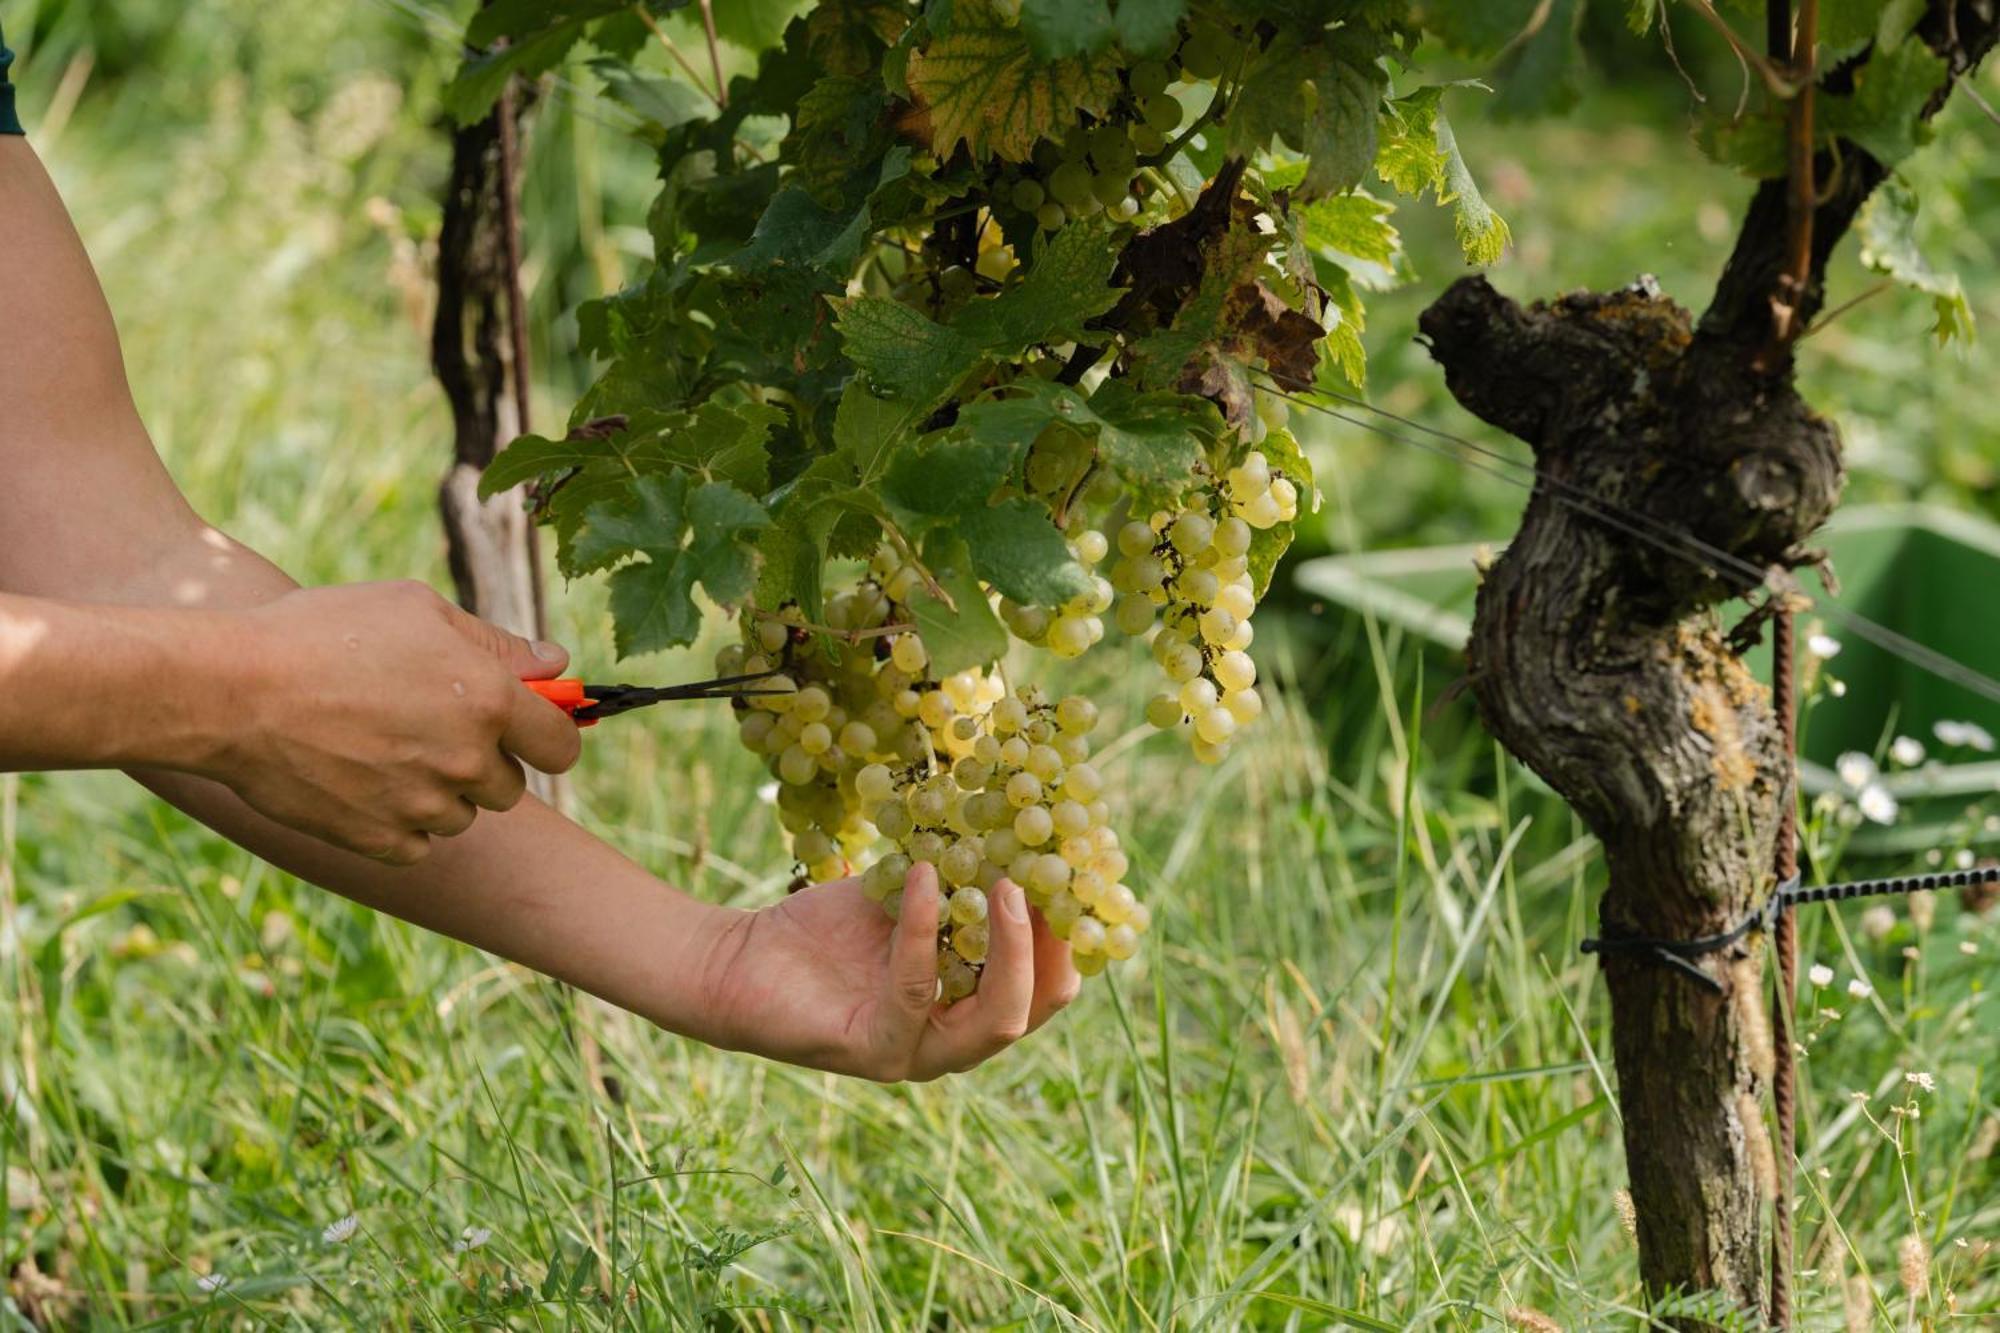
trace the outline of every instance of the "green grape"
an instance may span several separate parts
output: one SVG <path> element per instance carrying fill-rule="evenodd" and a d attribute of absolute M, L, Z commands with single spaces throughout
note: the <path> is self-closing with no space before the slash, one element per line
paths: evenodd
<path fill-rule="evenodd" d="M 1179 726 L 1185 716 L 1179 702 L 1174 695 L 1162 693 L 1153 697 L 1146 706 L 1145 717 L 1150 724 L 1163 731 Z"/>
<path fill-rule="evenodd" d="M 1143 100 L 1142 109 L 1146 125 L 1164 135 L 1173 132 L 1182 122 L 1184 112 L 1179 101 L 1169 94 L 1161 93 Z"/>
<path fill-rule="evenodd" d="M 1094 728 L 1098 720 L 1098 708 L 1090 700 L 1081 696 L 1068 696 L 1058 702 L 1056 709 L 1056 722 L 1062 730 L 1085 735 Z"/>
<path fill-rule="evenodd" d="M 1011 193 L 1011 201 L 1015 208 L 1023 212 L 1034 213 L 1042 206 L 1046 198 L 1045 189 L 1040 182 L 1030 179 L 1021 179 L 1014 184 Z"/>
<path fill-rule="evenodd" d="M 1088 134 L 1089 156 L 1102 168 L 1110 162 L 1116 161 L 1121 154 L 1128 154 L 1130 150 L 1124 130 L 1119 126 L 1105 123 L 1092 128 Z"/>
<path fill-rule="evenodd" d="M 1131 174 L 1128 166 L 1125 170 L 1115 171 L 1108 169 L 1106 173 L 1093 178 L 1092 193 L 1097 202 L 1108 209 L 1117 207 L 1130 197 Z"/>
<path fill-rule="evenodd" d="M 1090 169 L 1081 162 L 1065 162 L 1048 175 L 1048 195 L 1065 208 L 1077 208 L 1090 199 Z"/>
<path fill-rule="evenodd" d="M 955 265 L 940 272 L 938 283 L 941 296 L 946 300 L 963 301 L 973 296 L 978 288 L 978 282 L 972 271 L 962 266 Z"/>
<path fill-rule="evenodd" d="M 1167 65 L 1160 61 L 1150 60 L 1133 65 L 1128 72 L 1128 83 L 1133 93 L 1141 97 L 1163 93 L 1172 81 L 1172 74 Z"/>
<path fill-rule="evenodd" d="M 948 906 L 948 915 L 951 922 L 958 925 L 969 925 L 986 921 L 988 914 L 988 900 L 984 892 L 968 884 L 959 888 L 951 895 Z"/>
<path fill-rule="evenodd" d="M 1047 808 L 1037 804 L 1032 804 L 1017 812 L 1012 827 L 1017 838 L 1027 847 L 1038 847 L 1047 841 L 1053 831 L 1052 819 Z"/>
<path fill-rule="evenodd" d="M 1203 25 L 1195 28 L 1181 48 L 1179 55 L 1184 76 L 1194 80 L 1212 80 L 1220 77 L 1226 69 L 1232 38 L 1221 29 L 1208 25 Z"/>
<path fill-rule="evenodd" d="M 1051 231 L 1058 229 L 1067 221 L 1068 215 L 1062 204 L 1050 201 L 1042 204 L 1036 211 L 1036 223 L 1042 230 Z"/>
<path fill-rule="evenodd" d="M 1140 156 L 1151 157 L 1164 151 L 1168 141 L 1166 134 L 1144 123 L 1138 123 L 1131 126 L 1130 137 L 1135 154 Z"/>
<path fill-rule="evenodd" d="M 1043 789 L 1042 779 L 1033 772 L 1023 771 L 1014 774 L 1009 778 L 1005 788 L 1005 795 L 1010 804 L 1018 810 L 1034 806 L 1042 799 Z"/>
<path fill-rule="evenodd" d="M 1080 124 L 1073 124 L 1066 130 L 1061 142 L 1061 151 L 1064 159 L 1073 162 L 1080 160 L 1087 155 L 1089 147 L 1089 130 Z"/>
<path fill-rule="evenodd" d="M 1038 448 L 1029 457 L 1026 469 L 1026 479 L 1031 490 L 1044 494 L 1051 494 L 1065 486 L 1073 474 L 1075 465 L 1055 449 Z"/>
<path fill-rule="evenodd" d="M 959 926 L 951 933 L 951 948 L 968 963 L 977 965 L 984 962 L 987 956 L 990 942 L 990 928 L 984 921 Z M 1137 936 L 1127 927 L 1117 927 L 1130 934 L 1133 942 L 1132 951 L 1115 957 L 1130 957 L 1132 952 L 1136 952 Z M 1110 953 L 1109 932 L 1105 952 Z"/>

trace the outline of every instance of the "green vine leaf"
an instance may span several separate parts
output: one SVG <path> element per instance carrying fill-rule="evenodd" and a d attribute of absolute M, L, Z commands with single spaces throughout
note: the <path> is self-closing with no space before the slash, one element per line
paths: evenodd
<path fill-rule="evenodd" d="M 993 662 L 1006 652 L 1009 635 L 994 612 L 981 583 L 965 540 L 952 532 L 933 532 L 922 548 L 922 562 L 951 600 L 948 604 L 921 587 L 908 599 L 908 610 L 930 656 L 932 669 L 941 676 Z"/>
<path fill-rule="evenodd" d="M 1365 31 L 1342 28 L 1329 31 L 1307 45 L 1292 31 L 1282 31 L 1251 63 L 1242 76 L 1241 90 L 1226 122 L 1226 141 L 1231 153 L 1246 155 L 1262 152 L 1280 139 L 1309 158 L 1300 192 L 1307 197 L 1337 193 L 1358 184 L 1376 160 L 1378 110 L 1387 81 L 1379 62 L 1383 53 L 1379 40 Z"/>
<path fill-rule="evenodd" d="M 1974 315 L 1957 275 L 1935 271 L 1922 253 L 1917 240 L 1918 196 L 1903 180 L 1892 176 L 1875 191 L 1859 218 L 1862 264 L 1932 298 L 1936 318 L 1932 333 L 1941 347 L 1955 337 L 1969 343 L 1977 336 Z"/>
<path fill-rule="evenodd" d="M 701 613 L 692 596 L 698 583 L 715 602 L 732 603 L 750 594 L 756 580 L 755 554 L 745 537 L 770 523 L 769 515 L 757 501 L 723 481 L 692 485 L 686 472 L 641 478 L 620 496 L 591 505 L 573 541 L 579 559 L 595 567 L 632 557 L 644 557 L 618 567 L 609 580 L 616 650 L 621 657 L 691 644 L 700 627 Z"/>
<path fill-rule="evenodd" d="M 949 31 L 909 56 L 908 79 L 911 91 L 930 114 L 932 147 L 942 159 L 962 143 L 976 161 L 992 154 L 1011 161 L 1025 161 L 1037 141 L 1060 134 L 1080 112 L 1102 115 L 1120 95 L 1121 85 L 1114 67 L 1077 57 L 1045 62 L 1038 60 L 1021 28 L 1008 24 L 995 0 L 958 0 Z"/>
<path fill-rule="evenodd" d="M 972 552 L 974 567 L 979 576 L 1002 594 L 1022 604 L 1057 605 L 1089 588 L 1089 576 L 1075 560 L 1044 505 L 1016 495 L 990 507 L 967 514 L 957 522 L 957 530 Z"/>

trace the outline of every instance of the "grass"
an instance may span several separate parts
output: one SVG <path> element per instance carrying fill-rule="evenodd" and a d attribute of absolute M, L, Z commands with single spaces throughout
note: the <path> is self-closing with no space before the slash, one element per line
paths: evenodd
<path fill-rule="evenodd" d="M 1159 909 L 1156 942 L 1036 1039 L 974 1074 L 925 1087 L 879 1088 L 708 1051 L 507 965 L 296 885 L 106 775 L 0 778 L 0 1073 L 12 1094 L 5 1132 L 7 1319 L 19 1327 L 1120 1329 L 1485 1329 L 1538 1309 L 1571 1330 L 1640 1324 L 1602 985 L 1578 951 L 1602 871 L 1572 819 L 1440 696 L 1457 667 L 1362 621 L 1305 615 L 1259 638 L 1266 666 L 1293 682 L 1255 738 L 1218 773 L 1135 731 L 1143 675 L 1101 665 L 1114 801 L 1142 894 Z M 330 96 L 284 101 L 218 81 L 197 124 L 128 143 L 132 112 L 89 92 L 49 153 L 105 274 L 142 401 L 175 474 L 207 513 L 308 580 L 444 575 L 430 495 L 446 450 L 444 414 L 427 379 L 404 228 L 368 221 L 371 193 L 415 210 L 438 151 L 400 111 L 346 164 L 328 158 Z M 1855 907 L 1806 914 L 1802 955 L 1837 974 L 1806 1006 L 1800 1230 L 1806 1327 L 1973 1328 L 2000 1316 L 2000 1098 L 2000 1030 L 1986 992 L 2000 940 L 1995 922 L 1942 902 L 1879 929 Z M 625 721 L 593 733 L 579 783 L 587 822 L 668 879 L 720 900 L 769 901 L 789 876 L 754 768 L 718 715 L 693 710 Z M 1332 504 L 1365 537 L 1386 474 L 1421 495 L 1429 464 L 1384 462 L 1341 443 L 1322 454 Z M 585 662 L 611 659 L 598 590 L 583 584 L 557 599 L 563 635 Z M 1897 1272 L 1910 1236 L 1936 1257 L 1913 1291 Z M 319 74 L 334 91 L 367 77 L 367 52 Z M 664 677 L 702 669 L 693 652 L 644 665 Z M 1812 831 L 1832 870 L 1839 837 L 1830 817 Z"/>

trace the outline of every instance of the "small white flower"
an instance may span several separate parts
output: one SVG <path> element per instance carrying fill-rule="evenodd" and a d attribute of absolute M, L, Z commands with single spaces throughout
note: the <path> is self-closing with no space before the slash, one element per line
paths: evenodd
<path fill-rule="evenodd" d="M 1889 755 L 1896 764 L 1906 767 L 1915 767 L 1923 762 L 1927 753 L 1926 748 L 1921 741 L 1909 736 L 1896 736 L 1889 749 Z"/>
<path fill-rule="evenodd" d="M 1968 870 L 1974 868 L 1976 861 L 1976 857 L 1972 849 L 1961 849 L 1954 856 L 1954 866 L 1960 870 Z"/>
<path fill-rule="evenodd" d="M 1828 679 L 1828 690 L 1831 696 L 1837 699 L 1844 697 L 1847 691 L 1846 683 L 1838 679 Z"/>
<path fill-rule="evenodd" d="M 331 1245 L 344 1243 L 353 1237 L 358 1229 L 358 1215 L 348 1214 L 327 1225 L 322 1232 L 322 1239 L 324 1243 Z"/>
<path fill-rule="evenodd" d="M 1857 1000 L 1864 1000 L 1873 994 L 1873 988 L 1869 983 L 1858 978 L 1849 982 L 1846 989 L 1850 997 Z"/>
<path fill-rule="evenodd" d="M 761 803 L 769 805 L 775 805 L 779 790 L 779 782 L 771 781 L 760 785 L 755 791 L 756 799 Z"/>
<path fill-rule="evenodd" d="M 1832 984 L 1835 975 L 1831 967 L 1821 964 L 1815 964 L 1808 970 L 1808 979 L 1811 985 L 1816 988 L 1826 988 Z"/>
<path fill-rule="evenodd" d="M 1941 720 L 1934 725 L 1933 732 L 1939 742 L 1948 746 L 1961 746 L 1981 752 L 1990 752 L 1996 747 L 1992 734 L 1980 725 L 1967 721 Z"/>
<path fill-rule="evenodd" d="M 1850 751 L 1839 755 L 1835 766 L 1838 779 L 1850 789 L 1858 792 L 1864 789 L 1879 776 L 1878 766 L 1870 756 L 1860 752 Z"/>
<path fill-rule="evenodd" d="M 1971 940 L 1961 940 L 1958 946 L 1960 952 L 1965 955 L 1971 956 L 1977 954 L 1978 950 L 1977 944 Z"/>
<path fill-rule="evenodd" d="M 463 1229 L 461 1237 L 453 1245 L 453 1253 L 462 1253 L 479 1248 L 490 1240 L 492 1233 L 489 1228 L 468 1226 Z"/>
<path fill-rule="evenodd" d="M 1859 928 L 1867 938 L 1878 941 L 1886 938 L 1896 928 L 1897 918 L 1894 910 L 1883 904 L 1877 904 L 1864 910 L 1858 921 Z"/>
<path fill-rule="evenodd" d="M 1816 633 L 1809 636 L 1806 645 L 1809 653 L 1823 660 L 1831 659 L 1841 653 L 1842 645 L 1838 640 L 1824 633 Z"/>
<path fill-rule="evenodd" d="M 1892 824 L 1898 816 L 1899 806 L 1895 797 L 1879 783 L 1871 783 L 1862 791 L 1857 799 L 1858 807 L 1865 818 L 1879 824 Z"/>
<path fill-rule="evenodd" d="M 1904 1082 L 1925 1092 L 1933 1092 L 1937 1089 L 1934 1077 L 1927 1072 L 1911 1071 L 1904 1074 Z"/>
<path fill-rule="evenodd" d="M 219 1290 L 227 1284 L 229 1278 L 221 1272 L 211 1272 L 198 1276 L 196 1283 L 197 1289 L 208 1294 Z"/>

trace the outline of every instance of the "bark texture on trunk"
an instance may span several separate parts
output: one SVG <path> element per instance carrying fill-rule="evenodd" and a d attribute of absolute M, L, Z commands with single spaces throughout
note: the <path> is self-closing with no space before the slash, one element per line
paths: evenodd
<path fill-rule="evenodd" d="M 1493 734 L 1570 802 L 1604 846 L 1610 883 L 1600 908 L 1604 933 L 1684 939 L 1726 931 L 1769 892 L 1777 818 L 1791 775 L 1769 696 L 1729 644 L 1714 608 L 1759 580 L 1675 555 L 1557 494 L 1586 492 L 1767 570 L 1809 563 L 1805 542 L 1835 507 L 1844 479 L 1837 432 L 1795 393 L 1788 356 L 1761 372 L 1752 363 L 1771 342 L 1771 296 L 1786 262 L 1786 184 L 1772 180 L 1757 190 L 1711 304 L 1699 322 L 1644 280 L 1617 293 L 1578 293 L 1524 308 L 1476 277 L 1457 282 L 1424 314 L 1420 326 L 1460 403 L 1533 447 L 1539 481 L 1514 542 L 1483 578 L 1468 653 L 1473 692 Z M 1711 1291 L 1747 1311 L 1759 1307 L 1763 1274 L 1762 1214 L 1776 1162 L 1762 1111 L 1773 1052 L 1759 939 L 1755 936 L 1694 961 L 1718 989 L 1629 953 L 1604 957 L 1642 1274 L 1651 1291 Z M 1822 305 L 1824 262 L 1887 170 L 1853 143 L 1822 157 L 1811 276 L 1796 318 L 1808 322 Z M 2000 29 L 1995 0 L 1936 0 L 1918 31 L 1959 73 L 1975 65 Z M 1826 87 L 1852 80 L 1853 67 L 1829 73 Z"/>
<path fill-rule="evenodd" d="M 438 248 L 438 302 L 432 336 L 432 365 L 452 407 L 453 459 L 439 487 L 439 503 L 448 543 L 448 559 L 458 599 L 466 609 L 523 636 L 535 637 L 535 582 L 539 575 L 529 557 L 529 518 L 518 490 L 482 502 L 476 494 L 481 474 L 505 443 L 521 431 L 508 390 L 513 359 L 504 321 L 508 276 L 501 222 L 498 110 L 491 117 L 456 131 Z"/>

